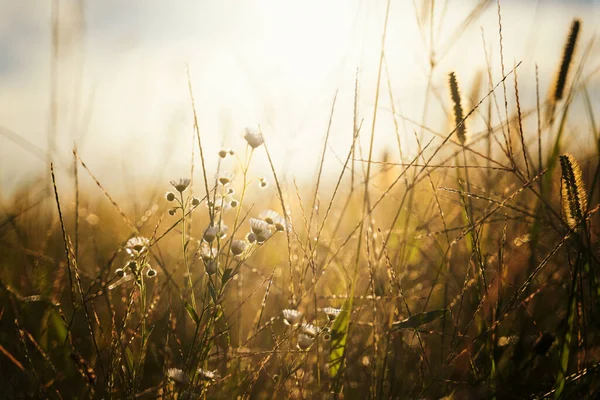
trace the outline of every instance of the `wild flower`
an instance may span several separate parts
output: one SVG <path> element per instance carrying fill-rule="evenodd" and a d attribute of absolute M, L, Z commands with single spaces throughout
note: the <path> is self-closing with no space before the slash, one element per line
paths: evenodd
<path fill-rule="evenodd" d="M 254 149 L 260 146 L 264 143 L 264 139 L 261 132 L 256 129 L 247 127 L 249 128 L 245 128 L 244 138 L 248 144 L 248 145 Z"/>
<path fill-rule="evenodd" d="M 188 380 L 184 373 L 181 369 L 173 368 L 168 368 L 167 373 L 168 377 L 174 381 L 180 383 L 187 383 Z"/>
<path fill-rule="evenodd" d="M 256 241 L 260 244 L 262 244 L 272 236 L 274 234 L 269 230 L 265 230 L 260 233 L 256 235 Z"/>
<path fill-rule="evenodd" d="M 128 240 L 125 248 L 128 254 L 134 257 L 139 257 L 148 251 L 150 240 L 144 237 L 134 237 Z"/>
<path fill-rule="evenodd" d="M 265 231 L 269 229 L 269 225 L 263 220 L 254 218 L 250 218 L 249 222 L 252 232 L 258 235 Z"/>
<path fill-rule="evenodd" d="M 314 338 L 315 337 L 317 336 L 320 330 L 317 326 L 314 325 L 309 323 L 303 323 L 300 328 L 300 331 L 305 334 Z"/>
<path fill-rule="evenodd" d="M 237 256 L 241 254 L 246 250 L 247 246 L 247 242 L 244 240 L 233 240 L 232 244 L 231 245 L 231 251 L 233 255 Z"/>
<path fill-rule="evenodd" d="M 226 186 L 229 184 L 234 180 L 235 176 L 232 172 L 224 171 L 220 173 L 218 177 L 218 181 L 221 185 Z"/>
<path fill-rule="evenodd" d="M 289 309 L 283 309 L 282 312 L 285 324 L 293 326 L 297 325 L 300 321 L 303 315 L 303 313 L 297 310 Z"/>
<path fill-rule="evenodd" d="M 225 224 L 221 223 L 209 226 L 205 231 L 203 237 L 204 240 L 209 243 L 212 243 L 217 237 L 221 239 L 225 238 L 228 228 Z"/>
<path fill-rule="evenodd" d="M 216 258 L 216 257 L 218 253 L 217 249 L 214 248 L 210 246 L 205 243 L 202 243 L 200 248 L 199 251 L 200 256 L 203 260 L 204 261 L 210 260 Z"/>
<path fill-rule="evenodd" d="M 191 202 L 192 206 L 196 207 L 197 206 L 199 205 L 201 201 L 199 201 L 201 200 L 195 197 L 193 197 Z"/>
<path fill-rule="evenodd" d="M 257 238 L 256 234 L 252 232 L 251 232 L 246 235 L 246 239 L 249 243 L 253 243 L 256 242 Z"/>
<path fill-rule="evenodd" d="M 213 199 L 206 203 L 208 207 L 213 207 L 214 211 L 217 212 L 221 211 L 224 212 L 228 211 L 231 207 L 230 203 L 230 199 L 226 196 L 224 196 L 217 194 Z"/>
<path fill-rule="evenodd" d="M 200 368 L 197 370 L 199 379 L 203 381 L 215 381 L 215 380 L 220 378 L 218 371 L 211 371 Z"/>
<path fill-rule="evenodd" d="M 182 178 L 177 181 L 173 180 L 170 182 L 177 191 L 181 193 L 186 190 L 190 183 L 190 179 L 186 178 Z"/>
<path fill-rule="evenodd" d="M 341 312 L 341 309 L 330 307 L 325 307 L 324 309 L 323 307 L 323 311 L 327 316 L 329 320 L 329 321 L 333 321 L 338 317 Z"/>
<path fill-rule="evenodd" d="M 286 221 L 285 218 L 280 215 L 276 212 L 272 210 L 267 210 L 269 211 L 264 212 L 259 215 L 259 218 L 263 219 L 267 224 L 271 225 L 278 231 L 289 231 L 291 228 L 291 224 Z"/>
<path fill-rule="evenodd" d="M 303 350 L 301 351 L 307 350 L 311 347 L 314 341 L 314 337 L 304 333 L 300 333 L 298 336 L 297 341 L 297 345 L 298 349 Z"/>

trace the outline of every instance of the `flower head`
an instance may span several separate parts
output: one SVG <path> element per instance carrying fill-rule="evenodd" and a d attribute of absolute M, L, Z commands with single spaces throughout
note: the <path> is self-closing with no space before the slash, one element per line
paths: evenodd
<path fill-rule="evenodd" d="M 268 230 L 269 226 L 264 220 L 254 218 L 250 218 L 249 222 L 252 232 L 258 235 L 267 230 Z"/>
<path fill-rule="evenodd" d="M 313 338 L 317 336 L 320 330 L 318 327 L 312 324 L 307 323 L 303 323 L 300 328 L 301 332 L 309 336 L 313 337 Z"/>
<path fill-rule="evenodd" d="M 202 243 L 202 244 L 198 252 L 200 256 L 205 262 L 212 259 L 215 259 L 217 255 L 217 249 L 213 248 L 205 243 Z"/>
<path fill-rule="evenodd" d="M 174 180 L 170 182 L 177 191 L 181 193 L 182 192 L 186 190 L 190 183 L 190 179 L 186 178 L 182 178 L 177 181 Z"/>
<path fill-rule="evenodd" d="M 232 244 L 231 245 L 231 251 L 233 255 L 237 256 L 241 254 L 246 250 L 247 246 L 247 242 L 244 240 L 233 240 Z"/>
<path fill-rule="evenodd" d="M 324 309 L 323 307 L 323 311 L 327 316 L 330 321 L 331 321 L 335 320 L 341 312 L 343 310 L 331 307 L 325 307 Z"/>
<path fill-rule="evenodd" d="M 226 149 L 220 149 L 218 153 L 219 157 L 224 158 L 228 155 L 229 151 Z"/>
<path fill-rule="evenodd" d="M 297 345 L 298 349 L 303 350 L 301 351 L 307 350 L 311 347 L 314 341 L 314 338 L 304 333 L 300 333 L 298 336 L 297 341 Z"/>
<path fill-rule="evenodd" d="M 217 225 L 211 225 L 205 230 L 203 238 L 206 242 L 211 243 L 217 238 L 223 239 L 226 235 L 228 228 L 225 224 L 221 223 Z"/>
<path fill-rule="evenodd" d="M 128 254 L 134 257 L 138 257 L 142 255 L 148 251 L 150 240 L 144 237 L 133 237 L 128 240 L 125 248 Z"/>
<path fill-rule="evenodd" d="M 291 224 L 283 217 L 276 212 L 272 210 L 268 210 L 260 215 L 261 220 L 262 219 L 270 225 L 271 225 L 278 231 L 291 231 Z"/>
<path fill-rule="evenodd" d="M 224 212 L 228 211 L 231 207 L 229 199 L 229 196 L 224 196 L 217 194 L 213 199 L 208 202 L 207 201 L 207 206 L 210 207 L 212 206 L 215 212 L 219 212 L 220 211 Z"/>
<path fill-rule="evenodd" d="M 184 373 L 181 369 L 174 368 L 170 368 L 167 370 L 167 374 L 169 378 L 179 383 L 186 383 L 188 380 Z"/>
<path fill-rule="evenodd" d="M 218 181 L 221 185 L 226 186 L 232 182 L 236 176 L 232 173 L 227 171 L 222 171 L 218 176 Z"/>
<path fill-rule="evenodd" d="M 215 380 L 220 378 L 218 371 L 210 371 L 199 368 L 198 371 L 198 376 L 200 380 L 207 381 L 215 381 Z"/>
<path fill-rule="evenodd" d="M 288 325 L 297 325 L 300 321 L 303 315 L 301 311 L 290 309 L 283 309 L 282 312 L 284 320 L 284 323 Z"/>
<path fill-rule="evenodd" d="M 274 234 L 269 230 L 265 230 L 258 234 L 256 235 L 256 239 L 259 244 L 262 244 L 272 236 Z"/>
<path fill-rule="evenodd" d="M 244 138 L 248 144 L 250 146 L 254 149 L 260 146 L 264 143 L 264 139 L 261 132 L 256 129 L 247 127 L 244 134 Z"/>

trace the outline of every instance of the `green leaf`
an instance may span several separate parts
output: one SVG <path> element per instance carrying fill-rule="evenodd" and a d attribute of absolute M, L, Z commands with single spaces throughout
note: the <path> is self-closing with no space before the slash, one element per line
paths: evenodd
<path fill-rule="evenodd" d="M 224 270 L 222 278 L 222 284 L 224 284 L 231 278 L 231 274 L 233 270 L 232 268 L 228 268 Z"/>
<path fill-rule="evenodd" d="M 130 348 L 128 346 L 125 350 L 125 360 L 129 371 L 134 371 L 134 361 L 133 354 Z"/>
<path fill-rule="evenodd" d="M 392 330 L 407 329 L 414 329 L 420 326 L 433 321 L 440 318 L 444 316 L 448 311 L 447 309 L 441 309 L 422 313 L 416 314 L 408 318 L 401 321 L 394 322 L 392 325 Z"/>
<path fill-rule="evenodd" d="M 331 379 L 336 380 L 341 372 L 345 356 L 345 348 L 346 344 L 350 319 L 350 313 L 352 306 L 352 302 L 348 299 L 343 303 L 342 310 L 335 320 L 331 332 L 331 347 L 329 357 L 329 372 Z"/>
<path fill-rule="evenodd" d="M 184 301 L 184 305 L 189 315 L 193 321 L 197 324 L 199 324 L 200 320 L 196 312 L 192 306 L 191 304 L 190 304 L 186 301 Z"/>

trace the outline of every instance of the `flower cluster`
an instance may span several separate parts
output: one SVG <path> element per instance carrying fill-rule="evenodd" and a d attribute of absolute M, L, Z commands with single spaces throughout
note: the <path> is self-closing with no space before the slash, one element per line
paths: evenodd
<path fill-rule="evenodd" d="M 115 271 L 117 277 L 122 278 L 126 276 L 128 272 L 132 273 L 137 282 L 139 283 L 141 278 L 141 274 L 145 273 L 148 278 L 152 278 L 157 275 L 157 271 L 151 267 L 147 260 L 147 256 L 150 248 L 150 240 L 140 236 L 131 238 L 128 240 L 125 246 L 125 250 L 129 257 L 123 268 L 120 268 Z"/>
<path fill-rule="evenodd" d="M 339 315 L 342 310 L 330 307 L 323 308 L 323 312 L 327 315 L 327 321 L 323 328 L 307 322 L 302 323 L 303 313 L 295 309 L 286 309 L 282 310 L 283 320 L 284 324 L 293 327 L 298 326 L 298 334 L 296 344 L 298 348 L 303 351 L 310 349 L 315 339 L 321 335 L 326 340 L 330 340 L 329 326 Z"/>

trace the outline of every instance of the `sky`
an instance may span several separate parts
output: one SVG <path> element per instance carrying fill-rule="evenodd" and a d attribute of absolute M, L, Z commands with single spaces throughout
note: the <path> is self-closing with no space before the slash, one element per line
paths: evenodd
<path fill-rule="evenodd" d="M 243 128 L 260 125 L 281 175 L 301 179 L 314 176 L 334 98 L 336 98 L 326 165 L 337 173 L 351 143 L 355 79 L 359 81 L 358 113 L 364 127 L 363 145 L 371 133 L 386 3 L 382 0 L 306 0 L 302 1 L 232 0 L 53 0 L 0 0 L 0 187 L 5 196 L 19 186 L 48 173 L 48 133 L 58 132 L 52 159 L 63 173 L 71 166 L 71 151 L 76 145 L 82 159 L 108 188 L 116 190 L 129 180 L 154 184 L 189 175 L 193 135 L 193 117 L 186 74 L 190 76 L 202 140 L 210 167 L 216 163 L 216 153 L 222 146 L 244 151 Z M 432 15 L 425 2 L 391 1 L 385 45 L 385 61 L 375 133 L 376 155 L 384 148 L 394 148 L 392 159 L 400 159 L 388 89 L 388 76 L 401 133 L 404 157 L 417 153 L 413 133 L 423 131 L 418 125 L 422 120 L 428 129 L 448 133 L 447 75 L 454 70 L 466 94 L 478 71 L 485 70 L 487 50 L 495 83 L 501 78 L 497 7 L 495 1 L 476 12 L 478 0 L 438 1 Z M 539 69 L 542 96 L 546 95 L 554 76 L 573 17 L 584 22 L 578 53 L 580 57 L 600 27 L 600 1 L 506 1 L 501 2 L 504 58 L 507 71 L 521 61 L 518 71 L 521 100 L 528 108 L 535 104 L 535 66 Z M 58 46 L 53 90 L 52 4 L 58 4 Z M 587 83 L 595 107 L 600 106 L 599 74 Z M 594 43 L 585 72 L 590 73 L 600 65 L 599 45 Z M 437 62 L 430 80 L 434 95 L 425 106 L 432 48 Z M 590 141 L 583 136 L 569 144 L 574 152 L 584 150 Z M 265 154 L 256 157 L 256 173 L 267 173 Z M 470 15 L 474 16 L 464 31 L 459 29 Z M 51 118 L 54 103 L 56 120 Z"/>

